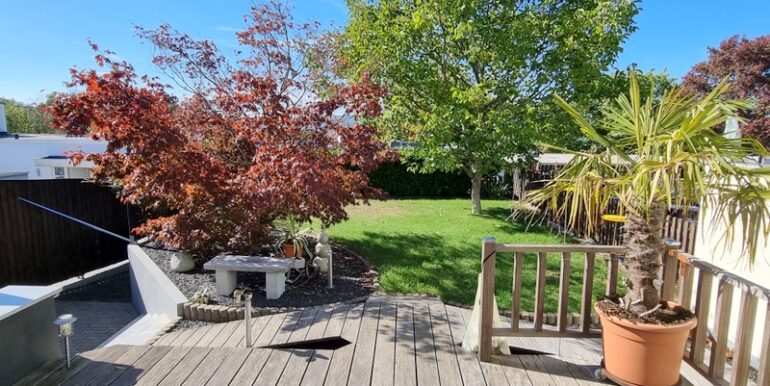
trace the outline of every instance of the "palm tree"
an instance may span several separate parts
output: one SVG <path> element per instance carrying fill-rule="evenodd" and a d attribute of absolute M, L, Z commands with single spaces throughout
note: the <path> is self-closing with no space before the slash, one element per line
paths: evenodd
<path fill-rule="evenodd" d="M 758 141 L 747 138 L 729 138 L 714 131 L 738 110 L 749 108 L 747 103 L 719 99 L 729 85 L 724 81 L 710 94 L 699 100 L 677 88 L 669 90 L 657 101 L 652 96 L 652 89 L 643 99 L 636 77 L 631 74 L 629 95 L 622 95 L 602 109 L 602 116 L 595 127 L 574 108 L 557 96 L 557 103 L 570 114 L 583 133 L 592 143 L 594 151 L 579 152 L 559 149 L 574 154 L 574 158 L 545 186 L 527 197 L 525 204 L 541 207 L 545 206 L 559 214 L 568 216 L 571 224 L 575 224 L 580 214 L 586 213 L 587 228 L 592 229 L 600 225 L 597 220 L 610 201 L 617 199 L 625 218 L 625 243 L 628 248 L 624 259 L 628 288 L 624 301 L 629 310 L 638 314 L 655 308 L 661 302 L 658 291 L 654 286 L 665 245 L 661 237 L 667 206 L 700 203 L 702 216 L 709 210 L 726 225 L 725 239 L 732 242 L 735 226 L 742 227 L 744 253 L 753 265 L 759 233 L 770 234 L 770 170 L 750 166 L 745 163 L 749 155 L 764 155 L 768 152 Z"/>

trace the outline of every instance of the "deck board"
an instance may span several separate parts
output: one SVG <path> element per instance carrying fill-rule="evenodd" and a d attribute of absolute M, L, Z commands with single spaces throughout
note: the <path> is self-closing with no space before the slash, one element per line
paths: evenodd
<path fill-rule="evenodd" d="M 378 296 L 365 303 L 332 307 L 309 308 L 302 311 L 254 318 L 250 327 L 255 347 L 245 348 L 245 325 L 242 320 L 170 332 L 150 346 L 112 346 L 86 352 L 76 358 L 70 370 L 60 365 L 43 366 L 35 378 L 25 377 L 24 384 L 49 385 L 107 385 L 120 386 L 137 384 L 175 386 L 279 384 L 284 385 L 437 385 L 446 386 L 519 385 L 596 386 L 609 383 L 594 380 L 593 375 L 601 360 L 600 339 L 508 337 L 509 345 L 544 351 L 546 355 L 494 355 L 489 363 L 480 363 L 475 354 L 460 347 L 470 315 L 470 310 L 447 306 L 433 300 Z M 297 341 L 342 335 L 352 343 L 337 349 L 269 349 L 265 345 Z M 683 385 L 704 384 L 705 379 L 683 363 Z"/>
<path fill-rule="evenodd" d="M 381 303 L 377 302 L 373 303 L 367 302 L 365 308 L 356 345 L 350 370 L 348 385 L 367 385 L 371 383 L 372 370 L 376 345 L 377 328 L 379 317 Z"/>
<path fill-rule="evenodd" d="M 300 384 L 303 385 L 317 385 L 322 384 L 326 376 L 331 360 L 336 350 L 324 349 L 322 350 L 315 350 L 307 365 Z M 323 332 L 322 337 L 332 337 L 341 335 L 345 320 L 350 307 L 349 305 L 341 305 L 334 308 L 331 314 Z"/>
<path fill-rule="evenodd" d="M 308 308 L 301 312 L 297 312 L 295 316 L 289 315 L 289 319 L 296 318 L 294 325 L 289 328 L 281 329 L 276 335 L 272 343 L 277 344 L 301 340 L 305 337 L 318 311 L 316 308 Z M 292 354 L 292 349 L 272 349 L 268 359 L 256 380 L 257 384 L 274 385 L 278 382 Z"/>

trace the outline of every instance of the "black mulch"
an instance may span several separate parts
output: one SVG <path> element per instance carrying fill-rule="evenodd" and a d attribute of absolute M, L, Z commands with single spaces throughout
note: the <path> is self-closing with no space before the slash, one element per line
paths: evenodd
<path fill-rule="evenodd" d="M 237 272 L 238 287 L 253 291 L 252 304 L 256 307 L 303 307 L 340 302 L 368 295 L 375 291 L 375 282 L 369 271 L 368 265 L 349 251 L 337 245 L 333 245 L 333 264 L 334 288 L 327 289 L 327 276 L 320 274 L 309 279 L 299 278 L 294 284 L 286 283 L 286 290 L 279 299 L 266 300 L 264 291 L 265 279 L 264 273 L 254 272 Z M 169 259 L 176 252 L 144 246 L 144 250 L 161 269 L 176 285 L 184 295 L 189 298 L 198 290 L 209 286 L 211 295 L 211 304 L 229 305 L 236 304 L 231 296 L 216 296 L 214 272 L 203 270 L 204 260 L 196 261 L 196 269 L 182 273 L 170 271 L 168 265 Z M 290 278 L 297 276 L 295 271 Z M 311 251 L 315 247 L 311 242 Z"/>

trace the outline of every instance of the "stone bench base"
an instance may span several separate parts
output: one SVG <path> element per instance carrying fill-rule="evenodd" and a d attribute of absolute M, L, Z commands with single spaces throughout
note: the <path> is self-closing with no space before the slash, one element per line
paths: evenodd
<path fill-rule="evenodd" d="M 231 295 L 237 286 L 237 272 L 264 272 L 266 276 L 266 281 L 265 290 L 267 299 L 277 299 L 282 295 L 285 290 L 285 285 L 286 273 L 291 269 L 302 269 L 305 265 L 305 259 L 291 259 L 255 256 L 238 256 L 222 255 L 214 258 L 204 264 L 204 268 L 208 270 L 215 270 L 216 289 L 218 295 L 227 296 Z"/>

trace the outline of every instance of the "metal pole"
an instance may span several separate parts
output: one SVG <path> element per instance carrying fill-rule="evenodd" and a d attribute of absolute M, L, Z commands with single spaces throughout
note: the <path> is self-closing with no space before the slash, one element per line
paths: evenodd
<path fill-rule="evenodd" d="M 71 358 L 70 349 L 69 336 L 64 336 L 65 348 L 66 363 L 66 367 L 67 369 L 71 368 Z"/>
<path fill-rule="evenodd" d="M 18 200 L 54 214 L 58 215 L 72 221 L 92 229 L 106 234 L 124 241 L 133 244 L 132 240 L 123 236 L 114 233 L 84 221 L 47 207 L 30 200 L 18 196 Z"/>
<path fill-rule="evenodd" d="M 329 253 L 328 264 L 328 287 L 329 289 L 334 288 L 333 281 L 333 268 L 332 255 L 333 253 L 330 249 Z"/>
<path fill-rule="evenodd" d="M 244 317 L 246 330 L 245 333 L 246 347 L 252 347 L 251 330 L 251 311 L 252 303 L 251 305 L 252 292 L 244 292 L 245 309 L 245 313 Z"/>

